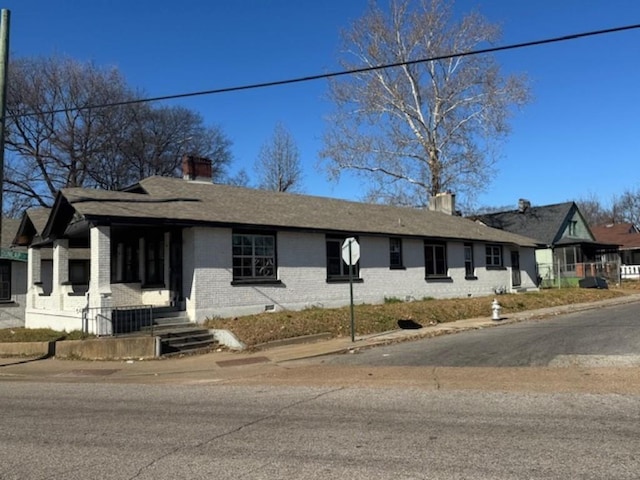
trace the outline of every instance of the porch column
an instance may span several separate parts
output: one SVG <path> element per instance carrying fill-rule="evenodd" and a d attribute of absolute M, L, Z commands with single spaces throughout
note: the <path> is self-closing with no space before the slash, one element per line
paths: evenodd
<path fill-rule="evenodd" d="M 52 297 L 56 308 L 60 310 L 64 310 L 64 301 L 69 289 L 69 251 L 67 239 L 59 239 L 54 241 L 53 256 L 52 289 Z"/>
<path fill-rule="evenodd" d="M 26 298 L 26 308 L 34 308 L 37 304 L 37 298 L 43 291 L 41 283 L 41 250 L 38 248 L 28 247 L 27 274 L 27 282 L 28 294 Z"/>
<path fill-rule="evenodd" d="M 92 226 L 90 229 L 90 247 L 91 251 L 90 266 L 89 307 L 94 308 L 100 307 L 105 309 L 112 306 L 110 278 L 111 274 L 111 261 L 110 230 L 110 226 Z"/>

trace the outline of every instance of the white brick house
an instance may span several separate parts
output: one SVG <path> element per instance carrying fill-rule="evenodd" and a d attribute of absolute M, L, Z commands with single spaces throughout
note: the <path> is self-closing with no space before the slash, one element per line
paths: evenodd
<path fill-rule="evenodd" d="M 29 247 L 28 285 L 26 326 L 92 330 L 93 314 L 110 319 L 113 311 L 144 305 L 180 310 L 196 323 L 214 316 L 233 316 L 275 310 L 341 306 L 349 303 L 348 268 L 340 256 L 340 246 L 346 237 L 356 237 L 360 245 L 361 258 L 354 269 L 354 300 L 358 303 L 381 303 L 387 298 L 413 299 L 491 295 L 497 287 L 509 292 L 536 288 L 535 242 L 528 238 L 494 229 L 463 218 L 433 211 L 378 205 L 212 184 L 208 181 L 198 181 L 201 172 L 210 178 L 208 167 L 191 158 L 185 164 L 185 176 L 197 181 L 151 176 L 120 192 L 85 189 L 63 189 L 58 195 L 45 226 L 38 229 L 27 211 L 20 231 L 21 244 Z M 52 258 L 52 274 L 45 278 L 42 258 Z M 76 252 L 91 252 L 85 259 Z"/>

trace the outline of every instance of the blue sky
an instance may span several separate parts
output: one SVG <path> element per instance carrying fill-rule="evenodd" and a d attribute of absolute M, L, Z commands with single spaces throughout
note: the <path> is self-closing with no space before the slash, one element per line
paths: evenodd
<path fill-rule="evenodd" d="M 143 89 L 148 96 L 160 96 L 278 80 L 339 70 L 337 64 L 339 32 L 364 13 L 368 0 L 184 0 L 175 3 L 162 0 L 5 0 L 0 6 L 11 11 L 11 56 L 64 55 L 106 66 L 117 66 L 131 86 Z M 640 29 L 500 53 L 496 57 L 506 72 L 528 75 L 534 100 L 512 119 L 512 133 L 502 148 L 497 174 L 487 191 L 478 197 L 478 205 L 516 207 L 518 198 L 527 198 L 536 206 L 594 195 L 607 205 L 622 190 L 640 188 L 639 157 L 640 121 L 637 114 L 640 101 Z M 299 147 L 304 170 L 303 189 L 308 194 L 358 200 L 366 188 L 347 176 L 333 184 L 316 166 L 326 116 L 332 109 L 325 80 L 306 83 L 171 101 L 201 113 L 207 122 L 219 124 L 233 142 L 234 161 L 230 174 L 244 168 L 250 174 L 259 150 L 279 121 L 290 131 Z M 475 8 L 503 28 L 503 45 L 640 23 L 640 3 L 635 0 L 459 0 L 454 4 L 461 15 Z"/>

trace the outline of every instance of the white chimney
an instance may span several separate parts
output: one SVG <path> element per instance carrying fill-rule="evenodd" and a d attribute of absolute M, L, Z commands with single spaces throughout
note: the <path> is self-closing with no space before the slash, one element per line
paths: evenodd
<path fill-rule="evenodd" d="M 431 197 L 429 203 L 429 210 L 444 213 L 450 215 L 456 215 L 455 204 L 455 194 L 448 192 L 443 192 Z"/>

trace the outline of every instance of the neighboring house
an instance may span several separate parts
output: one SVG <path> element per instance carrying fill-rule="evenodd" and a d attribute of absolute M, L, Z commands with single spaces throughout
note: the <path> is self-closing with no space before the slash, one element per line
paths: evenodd
<path fill-rule="evenodd" d="M 609 224 L 592 227 L 592 231 L 597 241 L 619 245 L 619 254 L 613 254 L 621 260 L 621 278 L 640 280 L 640 231 L 637 227 L 630 223 L 621 223 L 617 224 Z"/>
<path fill-rule="evenodd" d="M 0 328 L 23 327 L 25 323 L 25 304 L 27 285 L 27 250 L 23 247 L 11 247 L 20 222 L 14 219 L 3 218 L 1 227 L 0 258 Z"/>
<path fill-rule="evenodd" d="M 520 199 L 517 209 L 474 216 L 475 220 L 487 226 L 522 235 L 535 239 L 541 245 L 536 251 L 536 260 L 538 267 L 539 282 L 544 286 L 555 284 L 558 278 L 575 280 L 591 276 L 603 276 L 611 281 L 618 282 L 618 266 L 606 262 L 604 255 L 611 252 L 617 252 L 617 245 L 597 241 L 574 201 L 542 206 L 532 206 L 528 200 Z"/>
<path fill-rule="evenodd" d="M 349 269 L 342 257 L 341 247 L 348 236 L 358 239 L 361 257 L 353 269 L 355 303 L 383 303 L 387 297 L 408 300 L 429 297 L 463 297 L 492 294 L 496 289 L 509 292 L 536 288 L 535 242 L 528 238 L 480 225 L 462 217 L 422 209 L 403 208 L 212 184 L 210 163 L 189 156 L 183 163 L 185 179 L 152 176 L 123 191 L 71 188 L 60 191 L 45 225 L 39 227 L 27 211 L 19 233 L 19 244 L 29 247 L 28 290 L 26 320 L 27 327 L 49 327 L 69 330 L 81 328 L 103 334 L 120 314 L 143 304 L 180 310 L 194 323 L 214 316 L 226 317 L 275 310 L 349 305 Z M 52 258 L 50 292 L 45 277 L 45 258 Z M 91 252 L 84 261 L 76 252 Z M 448 195 L 448 206 L 453 207 L 453 195 Z"/>

